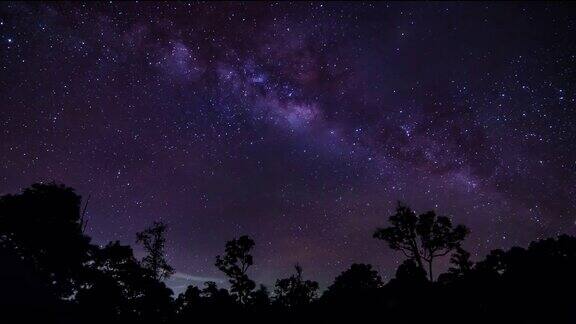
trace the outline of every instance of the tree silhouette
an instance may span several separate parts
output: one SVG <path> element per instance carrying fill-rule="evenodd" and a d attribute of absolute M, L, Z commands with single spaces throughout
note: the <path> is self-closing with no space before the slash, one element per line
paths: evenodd
<path fill-rule="evenodd" d="M 134 287 L 129 283 L 141 267 L 133 255 L 132 250 L 129 246 L 123 246 L 117 241 L 107 245 L 101 249 L 94 249 L 92 252 L 92 259 L 84 274 L 85 285 L 80 288 L 76 294 L 75 299 L 80 306 L 83 313 L 91 313 L 94 315 L 86 320 L 92 323 L 109 321 L 112 322 L 133 319 L 135 313 L 131 310 L 133 291 Z"/>
<path fill-rule="evenodd" d="M 233 297 L 229 294 L 228 290 L 222 288 L 218 288 L 217 284 L 212 281 L 205 282 L 205 288 L 201 292 L 201 296 L 206 299 L 210 302 L 214 304 L 219 305 L 234 304 L 235 301 Z"/>
<path fill-rule="evenodd" d="M 448 270 L 451 274 L 459 276 L 463 276 L 470 272 L 474 264 L 470 259 L 470 253 L 460 247 L 458 247 L 455 252 L 451 257 L 450 261 L 452 265 Z"/>
<path fill-rule="evenodd" d="M 247 274 L 249 267 L 253 265 L 253 258 L 249 251 L 255 246 L 254 241 L 249 237 L 245 235 L 227 242 L 225 248 L 225 255 L 223 256 L 217 255 L 215 266 L 230 278 L 231 290 L 237 297 L 240 303 L 245 304 L 249 303 L 250 294 L 255 287 L 255 282 L 250 279 Z"/>
<path fill-rule="evenodd" d="M 287 278 L 277 280 L 275 286 L 275 301 L 280 305 L 287 308 L 294 308 L 307 305 L 311 303 L 315 299 L 319 286 L 317 282 L 303 279 L 301 266 L 297 265 L 295 267 L 296 273 Z"/>
<path fill-rule="evenodd" d="M 142 267 L 140 263 L 134 256 L 132 248 L 116 241 L 110 243 L 103 248 L 95 250 L 89 268 L 85 270 L 86 284 L 78 291 L 75 299 L 82 307 L 85 313 L 95 314 L 89 318 L 94 323 L 119 321 L 123 322 L 156 323 L 166 322 L 170 317 L 172 310 L 171 290 L 151 275 L 149 270 Z"/>
<path fill-rule="evenodd" d="M 80 283 L 80 276 L 84 264 L 89 259 L 90 239 L 82 233 L 80 206 L 81 197 L 75 193 L 73 189 L 56 183 L 34 184 L 17 195 L 5 195 L 0 198 L 0 244 L 2 248 L 10 250 L 31 264 L 48 285 L 55 295 L 61 298 L 67 298 L 73 295 L 74 291 Z"/>
<path fill-rule="evenodd" d="M 261 284 L 258 289 L 254 290 L 251 295 L 251 304 L 257 308 L 257 309 L 261 309 L 266 307 L 270 305 L 271 303 L 270 294 L 266 286 Z"/>
<path fill-rule="evenodd" d="M 176 312 L 181 313 L 187 311 L 191 308 L 200 304 L 201 302 L 201 295 L 202 291 L 197 287 L 193 285 L 189 285 L 185 291 L 179 295 L 175 301 L 176 307 Z"/>
<path fill-rule="evenodd" d="M 62 301 L 55 296 L 51 284 L 47 283 L 44 275 L 38 272 L 34 263 L 27 259 L 22 259 L 20 255 L 13 250 L 0 247 L 0 294 L 0 305 L 2 322 L 9 323 L 34 323 L 41 319 L 43 323 L 57 323 L 57 313 L 63 310 L 63 306 Z"/>
<path fill-rule="evenodd" d="M 165 235 L 167 229 L 167 225 L 161 222 L 155 222 L 143 231 L 136 234 L 137 238 L 137 243 L 141 243 L 148 254 L 142 259 L 142 264 L 144 268 L 149 270 L 153 277 L 158 280 L 162 280 L 168 277 L 174 273 L 174 269 L 169 265 L 165 258 L 164 248 L 166 240 Z"/>
<path fill-rule="evenodd" d="M 176 323 L 204 322 L 223 323 L 228 322 L 234 319 L 237 321 L 242 318 L 238 305 L 234 296 L 230 295 L 227 289 L 218 288 L 215 282 L 205 282 L 205 287 L 202 289 L 192 285 L 188 286 L 185 292 L 179 295 L 175 302 L 176 306 Z"/>
<path fill-rule="evenodd" d="M 199 313 L 203 305 L 202 291 L 197 287 L 193 285 L 189 285 L 185 291 L 179 295 L 175 301 L 176 318 L 178 323 L 184 323 L 191 322 L 200 315 Z"/>
<path fill-rule="evenodd" d="M 452 282 L 457 280 L 467 275 L 473 270 L 474 264 L 470 259 L 470 253 L 459 246 L 451 256 L 450 261 L 451 266 L 449 267 L 447 272 L 442 274 L 438 277 L 438 281 L 443 283 Z"/>
<path fill-rule="evenodd" d="M 362 294 L 366 293 L 368 291 L 380 288 L 383 284 L 381 278 L 376 270 L 372 269 L 372 266 L 368 264 L 355 264 L 357 263 L 351 265 L 351 267 L 336 277 L 333 284 L 326 289 L 325 296 L 336 296 L 341 295 L 346 296 Z"/>
<path fill-rule="evenodd" d="M 458 303 L 464 312 L 476 313 L 485 315 L 478 321 L 486 321 L 496 315 L 503 321 L 522 323 L 574 323 L 576 319 L 573 299 L 565 296 L 571 296 L 576 289 L 576 238 L 561 234 L 558 238 L 551 238 L 530 243 L 529 248 L 513 247 L 506 251 L 499 249 L 491 251 L 484 259 L 476 263 L 470 271 L 460 276 L 448 288 L 456 288 L 456 296 L 465 294 L 469 291 L 474 291 L 473 299 Z"/>
<path fill-rule="evenodd" d="M 216 257 L 216 266 L 230 277 L 231 291 L 219 287 L 213 282 L 207 282 L 203 289 L 191 285 L 174 302 L 171 291 L 161 280 L 172 271 L 163 258 L 166 226 L 159 222 L 137 235 L 149 254 L 140 262 L 134 255 L 132 248 L 117 241 L 103 246 L 92 245 L 83 230 L 79 196 L 70 188 L 55 184 L 36 184 L 19 194 L 0 197 L 0 306 L 4 322 L 78 323 L 179 324 L 198 322 L 227 323 L 266 323 L 272 321 L 280 323 L 338 323 L 365 322 L 384 315 L 389 322 L 484 323 L 490 321 L 521 323 L 575 323 L 574 301 L 570 297 L 576 289 L 576 238 L 566 235 L 532 242 L 527 248 L 513 247 L 508 250 L 493 250 L 482 260 L 474 264 L 460 244 L 468 231 L 463 227 L 453 227 L 449 220 L 429 212 L 419 216 L 403 205 L 391 219 L 391 227 L 377 230 L 376 237 L 386 240 L 390 246 L 405 253 L 408 257 L 397 269 L 395 278 L 384 284 L 376 271 L 368 264 L 354 264 L 335 278 L 320 300 L 316 301 L 318 283 L 303 278 L 301 266 L 296 266 L 296 274 L 276 281 L 273 304 L 267 289 L 262 284 L 256 291 L 254 282 L 248 278 L 247 271 L 254 262 L 250 253 L 255 243 L 246 236 L 227 242 L 225 255 Z M 438 282 L 431 282 L 431 269 L 427 272 L 422 265 L 431 266 L 433 259 L 452 252 L 448 271 L 438 277 Z"/>
<path fill-rule="evenodd" d="M 379 308 L 380 293 L 383 286 L 382 280 L 377 271 L 373 269 L 371 265 L 367 264 L 357 264 L 355 263 L 336 277 L 334 281 L 326 290 L 322 295 L 319 301 L 318 306 L 323 314 L 328 318 L 326 322 L 344 323 L 357 322 L 367 322 L 376 317 L 371 312 L 372 309 Z"/>
<path fill-rule="evenodd" d="M 400 251 L 407 257 L 415 261 L 418 266 L 424 270 L 424 261 L 428 266 L 428 277 L 433 282 L 433 261 L 438 257 L 446 255 L 459 247 L 469 232 L 465 226 L 461 225 L 454 227 L 448 217 L 440 216 L 436 216 L 435 212 L 431 211 L 418 215 L 407 206 L 403 204 L 399 203 L 395 214 L 389 217 L 390 226 L 385 228 L 378 228 L 373 235 L 373 237 L 386 241 L 391 249 Z"/>
<path fill-rule="evenodd" d="M 396 279 L 403 282 L 408 282 L 416 284 L 421 284 L 427 282 L 427 274 L 425 270 L 416 264 L 416 262 L 412 259 L 407 259 L 397 268 L 395 276 Z"/>

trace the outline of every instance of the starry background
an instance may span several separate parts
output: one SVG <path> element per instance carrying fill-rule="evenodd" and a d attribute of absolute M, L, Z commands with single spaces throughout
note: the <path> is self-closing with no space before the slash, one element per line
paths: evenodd
<path fill-rule="evenodd" d="M 267 285 L 288 273 L 297 261 L 304 267 L 305 275 L 325 285 L 353 262 L 370 262 L 389 280 L 402 257 L 370 237 L 377 226 L 384 226 L 398 199 L 406 202 L 418 211 L 434 209 L 472 228 L 466 247 L 478 258 L 493 248 L 504 248 L 561 233 L 576 234 L 576 113 L 575 109 L 576 71 L 576 10 L 571 4 L 551 3 L 130 3 L 1 3 L 0 13 L 0 194 L 17 192 L 34 182 L 55 180 L 76 188 L 84 197 L 90 195 L 88 232 L 98 244 L 113 240 L 134 244 L 134 234 L 156 219 L 169 223 L 168 257 L 178 272 L 169 284 L 177 289 L 189 282 L 223 279 L 212 264 L 227 240 L 246 233 L 256 238 L 255 265 L 250 276 Z"/>

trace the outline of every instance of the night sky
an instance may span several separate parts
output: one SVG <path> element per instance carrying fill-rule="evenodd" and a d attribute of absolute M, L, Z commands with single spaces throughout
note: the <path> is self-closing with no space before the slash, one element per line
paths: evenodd
<path fill-rule="evenodd" d="M 255 266 L 249 274 L 257 281 L 268 284 L 290 272 L 297 261 L 303 266 L 305 275 L 325 285 L 353 262 L 371 263 L 389 280 L 403 256 L 371 237 L 376 226 L 384 226 L 399 199 L 421 212 L 432 209 L 472 228 L 465 246 L 478 259 L 492 249 L 508 247 L 563 233 L 576 234 L 576 8 L 567 3 L 181 3 L 105 3 L 1 3 L 0 13 L 0 194 L 15 193 L 35 182 L 56 180 L 75 188 L 84 197 L 90 195 L 88 232 L 99 245 L 115 239 L 135 246 L 135 234 L 156 219 L 169 223 L 168 257 L 178 272 L 169 284 L 173 287 L 200 280 L 223 280 L 223 276 L 214 266 L 215 255 L 222 253 L 225 241 L 245 233 L 255 238 Z"/>

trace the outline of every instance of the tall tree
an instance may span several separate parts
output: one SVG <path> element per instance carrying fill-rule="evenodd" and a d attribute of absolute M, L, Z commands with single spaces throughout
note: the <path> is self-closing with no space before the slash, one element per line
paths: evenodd
<path fill-rule="evenodd" d="M 307 305 L 311 303 L 316 297 L 319 286 L 317 282 L 303 279 L 302 271 L 302 267 L 298 265 L 295 265 L 296 274 L 286 278 L 277 280 L 275 286 L 275 299 L 277 303 L 284 307 L 291 308 Z"/>
<path fill-rule="evenodd" d="M 81 220 L 81 197 L 75 193 L 73 189 L 60 184 L 52 183 L 37 183 L 26 189 L 20 194 L 14 195 L 7 195 L 0 197 L 0 248 L 5 249 L 33 267 L 57 297 L 66 298 L 71 296 L 81 283 L 80 275 L 85 263 L 89 260 L 90 239 L 83 234 Z"/>
<path fill-rule="evenodd" d="M 165 236 L 167 229 L 167 225 L 161 222 L 154 222 L 150 227 L 141 232 L 137 232 L 137 243 L 141 243 L 148 254 L 143 258 L 142 263 L 143 267 L 149 270 L 154 278 L 158 280 L 162 280 L 168 277 L 174 273 L 174 269 L 170 266 L 166 260 L 164 251 L 166 239 Z"/>
<path fill-rule="evenodd" d="M 448 254 L 459 247 L 469 232 L 468 228 L 462 225 L 453 226 L 451 221 L 448 217 L 442 216 L 436 216 L 435 211 L 429 211 L 423 214 L 418 215 L 406 205 L 399 203 L 395 214 L 389 217 L 390 226 L 385 228 L 378 228 L 373 235 L 375 238 L 383 240 L 387 242 L 390 248 L 400 251 L 407 257 L 415 261 L 419 267 L 425 270 L 425 262 L 428 267 L 428 277 L 433 282 L 433 261 L 437 258 Z"/>
<path fill-rule="evenodd" d="M 250 279 L 247 274 L 249 267 L 253 265 L 253 258 L 250 252 L 256 243 L 248 236 L 244 235 L 236 239 L 231 240 L 226 243 L 224 256 L 217 255 L 215 266 L 230 278 L 231 290 L 237 297 L 239 302 L 243 304 L 247 304 L 250 298 L 251 293 L 255 287 L 255 282 Z"/>

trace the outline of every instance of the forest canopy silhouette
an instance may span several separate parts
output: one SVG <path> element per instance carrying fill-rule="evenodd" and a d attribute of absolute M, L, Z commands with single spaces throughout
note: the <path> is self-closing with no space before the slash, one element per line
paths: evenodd
<path fill-rule="evenodd" d="M 116 241 L 100 246 L 93 244 L 84 230 L 86 224 L 81 197 L 71 188 L 55 183 L 37 183 L 17 194 L 0 197 L 0 306 L 4 323 L 21 323 L 38 320 L 44 323 L 190 323 L 207 321 L 217 323 L 349 323 L 355 321 L 391 323 L 408 322 L 481 323 L 488 322 L 537 323 L 574 323 L 576 300 L 573 295 L 576 290 L 576 238 L 566 235 L 532 242 L 527 248 L 515 247 L 508 250 L 494 250 L 476 263 L 462 246 L 470 230 L 464 226 L 453 224 L 450 218 L 436 215 L 434 211 L 417 214 L 407 205 L 401 203 L 387 221 L 383 215 L 381 228 L 366 234 L 383 241 L 382 247 L 400 251 L 404 258 L 393 279 L 385 283 L 371 264 L 354 264 L 335 278 L 332 284 L 321 292 L 318 284 L 300 265 L 296 265 L 292 275 L 277 280 L 272 288 L 257 284 L 250 276 L 251 267 L 259 262 L 251 255 L 258 243 L 248 236 L 241 236 L 224 244 L 222 254 L 215 257 L 214 266 L 229 278 L 230 289 L 225 289 L 210 281 L 200 287 L 192 285 L 176 297 L 163 281 L 175 272 L 164 255 L 167 225 L 159 221 L 135 235 L 135 243 L 141 244 L 146 254 L 142 259 L 135 258 L 132 247 Z M 433 273 L 433 262 L 447 257 L 451 265 L 447 272 L 437 275 Z"/>

